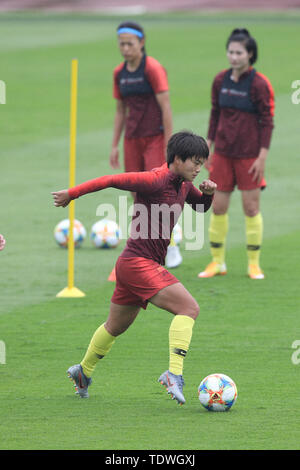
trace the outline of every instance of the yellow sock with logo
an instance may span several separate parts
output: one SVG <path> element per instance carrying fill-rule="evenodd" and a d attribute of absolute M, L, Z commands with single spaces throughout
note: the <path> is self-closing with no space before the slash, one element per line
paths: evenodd
<path fill-rule="evenodd" d="M 170 326 L 169 333 L 169 371 L 176 375 L 182 375 L 183 369 L 183 361 L 185 357 L 189 347 L 192 335 L 193 326 L 195 321 L 191 317 L 184 315 L 176 315 L 173 319 Z"/>
<path fill-rule="evenodd" d="M 263 219 L 261 213 L 258 213 L 256 216 L 252 217 L 245 216 L 246 228 L 247 256 L 248 254 L 248 264 L 256 265 L 259 266 L 259 262 L 263 233 Z"/>
<path fill-rule="evenodd" d="M 219 264 L 223 264 L 225 260 L 225 248 L 226 238 L 228 230 L 228 214 L 218 215 L 212 213 L 210 218 L 209 233 L 210 249 L 213 261 Z"/>
<path fill-rule="evenodd" d="M 90 342 L 89 346 L 83 359 L 81 363 L 82 368 L 84 373 L 87 377 L 91 377 L 94 370 L 99 359 L 105 356 L 110 350 L 115 340 L 115 337 L 109 334 L 105 327 L 103 323 L 95 332 Z"/>

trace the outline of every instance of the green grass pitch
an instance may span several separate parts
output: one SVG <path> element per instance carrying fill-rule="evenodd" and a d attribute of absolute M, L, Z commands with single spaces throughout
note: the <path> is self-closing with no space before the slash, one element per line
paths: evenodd
<path fill-rule="evenodd" d="M 257 69 L 269 77 L 275 89 L 276 101 L 275 129 L 266 170 L 268 187 L 262 195 L 262 210 L 264 217 L 264 240 L 261 263 L 267 277 L 263 282 L 247 279 L 244 224 L 239 192 L 235 192 L 232 199 L 227 260 L 228 276 L 200 281 L 196 275 L 210 259 L 207 236 L 207 215 L 205 219 L 205 245 L 200 252 L 185 251 L 183 264 L 176 270 L 176 275 L 197 299 L 201 308 L 184 368 L 186 405 L 180 408 L 167 395 L 156 379 L 168 365 L 168 330 L 172 316 L 151 306 L 140 314 L 133 326 L 117 340 L 109 356 L 97 365 L 89 400 L 77 399 L 64 371 L 81 360 L 93 332 L 106 318 L 114 285 L 107 278 L 124 244 L 113 251 L 95 251 L 88 240 L 75 254 L 75 285 L 87 294 L 83 299 L 56 299 L 56 294 L 67 284 L 67 252 L 56 246 L 53 237 L 54 226 L 68 215 L 67 211 L 53 207 L 50 192 L 68 187 L 70 72 L 71 58 L 76 57 L 79 61 L 76 183 L 111 172 L 108 163 L 115 104 L 112 95 L 112 70 L 121 60 L 116 44 L 115 29 L 121 19 L 89 15 L 68 16 L 32 14 L 8 14 L 0 16 L 0 79 L 6 83 L 6 105 L 0 105 L 1 126 L 0 191 L 0 232 L 7 238 L 7 245 L 0 255 L 0 339 L 6 345 L 6 364 L 0 364 L 0 449 L 144 449 L 148 450 L 257 449 L 299 449 L 300 366 L 292 363 L 292 342 L 300 340 L 299 249 L 300 224 L 299 215 L 299 106 L 291 104 L 292 82 L 300 78 L 296 64 L 300 26 L 300 14 L 237 12 L 233 14 L 181 14 L 140 17 L 147 34 L 146 51 L 162 62 L 168 70 L 175 131 L 186 127 L 206 136 L 212 78 L 220 70 L 226 67 L 225 40 L 233 27 L 244 26 L 258 39 L 259 55 Z M 202 378 L 213 372 L 223 372 L 235 380 L 238 390 L 238 401 L 229 413 L 208 413 L 199 403 L 196 390 Z M 112 189 L 84 197 L 76 202 L 76 216 L 88 230 L 97 219 L 96 210 L 100 202 L 117 204 L 120 193 Z"/>

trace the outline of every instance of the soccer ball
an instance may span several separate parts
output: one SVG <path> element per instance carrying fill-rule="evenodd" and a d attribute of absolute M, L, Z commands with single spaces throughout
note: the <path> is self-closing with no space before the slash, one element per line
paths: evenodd
<path fill-rule="evenodd" d="M 69 227 L 70 223 L 69 219 L 64 219 L 55 226 L 54 232 L 54 236 L 55 240 L 59 246 L 64 247 L 68 247 L 69 231 Z M 77 248 L 81 246 L 86 237 L 86 230 L 82 223 L 75 219 L 74 222 L 73 232 L 74 242 L 74 246 Z"/>
<path fill-rule="evenodd" d="M 182 239 L 182 229 L 179 223 L 177 223 L 174 227 L 172 232 L 174 241 L 177 244 L 175 245 L 179 245 L 181 243 Z"/>
<path fill-rule="evenodd" d="M 91 229 L 90 237 L 93 244 L 96 248 L 115 248 L 119 244 L 121 237 L 121 232 L 119 227 L 117 223 L 111 220 L 106 219 L 102 219 L 94 224 Z"/>
<path fill-rule="evenodd" d="M 204 407 L 210 411 L 228 411 L 234 404 L 237 398 L 237 390 L 236 386 L 234 382 L 231 378 L 226 375 L 219 373 L 209 375 L 202 380 L 198 388 L 198 394 L 200 402 Z"/>

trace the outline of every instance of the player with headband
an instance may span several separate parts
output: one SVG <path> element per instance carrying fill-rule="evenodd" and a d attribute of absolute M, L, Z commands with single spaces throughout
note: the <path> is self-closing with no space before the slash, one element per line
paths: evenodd
<path fill-rule="evenodd" d="M 119 143 L 124 130 L 124 162 L 125 172 L 147 171 L 160 166 L 166 161 L 166 153 L 167 143 L 172 134 L 172 115 L 169 96 L 169 88 L 166 70 L 157 60 L 145 53 L 145 34 L 143 28 L 135 22 L 123 22 L 118 26 L 117 31 L 119 48 L 124 61 L 115 68 L 113 75 L 113 95 L 116 100 L 116 107 L 110 163 L 111 167 L 115 169 L 120 168 L 119 157 Z M 181 254 L 172 237 L 166 258 L 166 267 L 171 268 L 178 266 L 182 260 Z"/>

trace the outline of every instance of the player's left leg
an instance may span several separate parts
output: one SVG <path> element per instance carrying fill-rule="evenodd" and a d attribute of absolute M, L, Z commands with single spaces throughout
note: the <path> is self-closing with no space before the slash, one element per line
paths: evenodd
<path fill-rule="evenodd" d="M 169 330 L 169 369 L 160 376 L 159 382 L 166 386 L 168 392 L 181 404 L 185 403 L 185 399 L 183 395 L 182 390 L 184 383 L 182 375 L 183 371 L 183 362 L 190 345 L 194 323 L 199 313 L 199 307 L 197 302 L 181 283 L 177 283 L 164 288 L 151 298 L 149 301 L 158 307 L 168 311 L 175 315 L 171 323 Z"/>
<path fill-rule="evenodd" d="M 263 219 L 260 210 L 260 197 L 261 189 L 259 188 L 249 190 L 242 190 L 242 197 L 243 209 L 245 214 L 246 232 L 247 251 L 248 259 L 248 274 L 251 279 L 264 279 L 264 275 L 260 267 L 260 262 L 259 264 L 263 232 Z"/>
<path fill-rule="evenodd" d="M 84 372 L 87 377 L 91 377 L 92 374 L 99 359 L 101 359 L 108 354 L 114 342 L 116 337 L 125 332 L 135 319 L 139 312 L 140 308 L 141 307 L 129 305 L 119 305 L 111 302 L 109 315 L 105 323 L 102 324 L 95 332 L 92 338 L 87 351 L 81 363 Z"/>
<path fill-rule="evenodd" d="M 83 398 L 88 398 L 87 388 L 91 383 L 91 377 L 98 361 L 108 354 L 115 341 L 116 337 L 125 332 L 135 319 L 139 312 L 140 307 L 132 305 L 119 305 L 112 302 L 111 303 L 109 315 L 105 323 L 102 324 L 95 332 L 91 340 L 85 355 L 81 363 L 73 366 L 68 369 L 68 375 L 73 381 L 77 389 L 78 394 Z"/>

